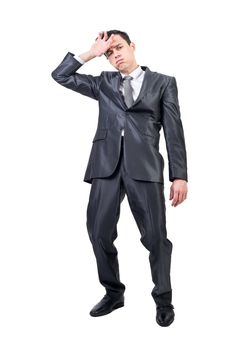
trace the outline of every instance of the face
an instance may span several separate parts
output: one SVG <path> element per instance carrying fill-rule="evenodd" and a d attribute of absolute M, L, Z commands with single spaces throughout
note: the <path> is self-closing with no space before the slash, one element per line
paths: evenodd
<path fill-rule="evenodd" d="M 115 67 L 118 71 L 125 72 L 129 71 L 134 67 L 135 69 L 136 63 L 135 57 L 134 53 L 135 49 L 135 44 L 130 42 L 130 46 L 120 35 L 114 35 L 114 38 L 112 43 L 109 49 L 105 53 L 111 65 Z"/>

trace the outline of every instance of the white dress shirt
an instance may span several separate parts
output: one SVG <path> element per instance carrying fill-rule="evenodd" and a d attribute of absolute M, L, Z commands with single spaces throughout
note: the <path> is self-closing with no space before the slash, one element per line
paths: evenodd
<path fill-rule="evenodd" d="M 133 79 L 130 81 L 133 91 L 133 100 L 135 101 L 137 98 L 140 92 L 142 84 L 144 77 L 145 72 L 146 71 L 142 70 L 141 66 L 138 66 L 136 69 L 129 74 Z M 75 58 L 82 64 L 86 63 L 85 62 L 84 60 L 80 58 L 80 56 L 75 55 Z M 124 96 L 124 93 L 123 84 L 120 84 L 120 90 Z M 120 72 L 122 78 L 127 75 Z M 124 134 L 124 128 L 122 131 L 122 137 Z"/>

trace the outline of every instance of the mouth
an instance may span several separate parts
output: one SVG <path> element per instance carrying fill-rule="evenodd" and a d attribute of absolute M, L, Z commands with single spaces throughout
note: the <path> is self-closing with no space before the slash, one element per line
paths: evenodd
<path fill-rule="evenodd" d="M 118 64 L 122 62 L 123 60 L 124 59 L 120 59 L 116 61 L 116 64 Z"/>

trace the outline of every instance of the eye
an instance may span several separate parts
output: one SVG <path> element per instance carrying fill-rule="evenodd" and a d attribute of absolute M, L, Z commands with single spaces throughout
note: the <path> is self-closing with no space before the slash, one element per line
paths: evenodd
<path fill-rule="evenodd" d="M 107 51 L 109 52 L 106 52 L 107 57 L 109 57 L 112 53 L 112 51 Z"/>
<path fill-rule="evenodd" d="M 118 46 L 117 48 L 118 50 L 122 48 L 124 46 Z"/>

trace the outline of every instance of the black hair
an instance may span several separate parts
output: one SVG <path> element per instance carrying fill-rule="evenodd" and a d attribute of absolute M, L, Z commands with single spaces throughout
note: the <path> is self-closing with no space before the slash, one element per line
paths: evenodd
<path fill-rule="evenodd" d="M 108 39 L 112 34 L 121 36 L 130 46 L 131 41 L 129 35 L 125 32 L 118 30 L 109 30 L 108 32 L 107 30 Z"/>

